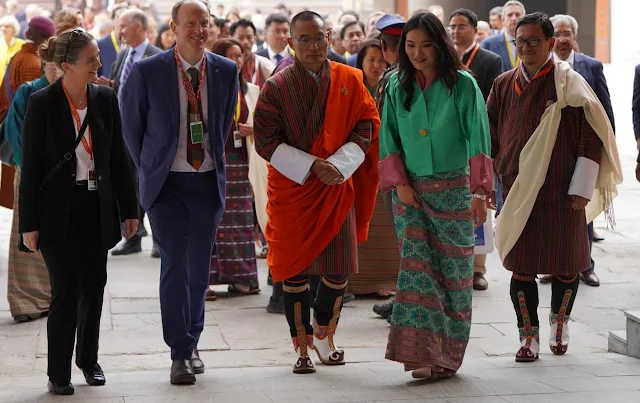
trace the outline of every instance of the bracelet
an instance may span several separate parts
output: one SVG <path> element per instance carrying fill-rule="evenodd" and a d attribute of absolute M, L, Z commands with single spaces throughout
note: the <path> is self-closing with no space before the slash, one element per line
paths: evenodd
<path fill-rule="evenodd" d="M 477 198 L 481 200 L 486 201 L 486 195 L 480 194 L 475 194 L 474 192 L 473 197 L 476 198 Z"/>

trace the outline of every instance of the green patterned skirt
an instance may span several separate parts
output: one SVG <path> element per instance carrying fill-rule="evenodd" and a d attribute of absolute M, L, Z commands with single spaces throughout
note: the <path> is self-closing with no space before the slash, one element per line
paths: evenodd
<path fill-rule="evenodd" d="M 474 242 L 471 209 L 472 196 L 470 192 L 468 169 L 462 169 L 428 176 L 410 176 L 410 182 L 421 198 L 421 210 L 404 204 L 398 198 L 396 189 L 392 193 L 395 224 L 401 251 L 400 269 L 386 355 L 387 359 L 403 363 L 407 371 L 423 367 L 434 367 L 456 372 L 461 365 L 469 338 L 472 312 L 473 256 Z"/>

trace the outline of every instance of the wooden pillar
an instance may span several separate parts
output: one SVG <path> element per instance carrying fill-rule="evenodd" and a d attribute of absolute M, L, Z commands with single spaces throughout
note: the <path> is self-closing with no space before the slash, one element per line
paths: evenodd
<path fill-rule="evenodd" d="M 404 18 L 405 20 L 408 19 L 409 15 L 409 0 L 396 0 L 396 14 L 398 14 Z"/>
<path fill-rule="evenodd" d="M 611 59 L 611 31 L 610 27 L 611 9 L 610 0 L 596 0 L 595 19 L 595 58 L 604 63 L 610 63 Z"/>

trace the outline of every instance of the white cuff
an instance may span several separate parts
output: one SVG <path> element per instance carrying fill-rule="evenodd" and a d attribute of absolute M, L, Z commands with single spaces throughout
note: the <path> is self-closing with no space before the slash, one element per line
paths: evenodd
<path fill-rule="evenodd" d="M 277 170 L 287 178 L 301 185 L 304 184 L 310 173 L 311 167 L 317 158 L 290 145 L 282 143 L 275 150 L 269 162 Z"/>
<path fill-rule="evenodd" d="M 364 161 L 366 156 L 361 147 L 355 143 L 349 142 L 344 145 L 326 160 L 337 168 L 336 169 L 343 175 L 345 181 L 350 178 Z"/>
<path fill-rule="evenodd" d="M 578 157 L 572 179 L 570 185 L 568 194 L 580 196 L 591 201 L 593 194 L 599 171 L 599 164 L 585 157 Z"/>

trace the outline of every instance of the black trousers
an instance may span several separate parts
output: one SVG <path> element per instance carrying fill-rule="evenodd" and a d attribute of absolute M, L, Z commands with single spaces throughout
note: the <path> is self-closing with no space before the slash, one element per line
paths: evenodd
<path fill-rule="evenodd" d="M 47 325 L 48 337 L 48 375 L 51 382 L 65 384 L 71 380 L 71 364 L 77 331 L 76 364 L 80 369 L 89 369 L 97 362 L 100 322 L 103 303 L 103 295 L 107 277 L 106 269 L 107 253 L 103 246 L 100 233 L 100 209 L 97 191 L 88 191 L 85 185 L 75 187 L 64 246 L 58 250 L 41 250 L 49 272 L 52 296 Z"/>

